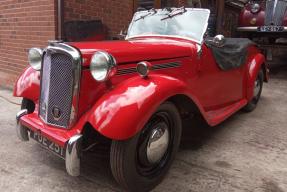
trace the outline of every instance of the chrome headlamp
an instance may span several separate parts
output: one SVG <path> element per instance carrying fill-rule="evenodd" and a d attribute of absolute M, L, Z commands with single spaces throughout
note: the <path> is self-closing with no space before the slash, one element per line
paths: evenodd
<path fill-rule="evenodd" d="M 254 3 L 252 4 L 251 5 L 251 11 L 254 15 L 255 14 L 259 12 L 261 8 L 259 4 L 258 3 Z"/>
<path fill-rule="evenodd" d="M 102 51 L 97 51 L 92 57 L 90 67 L 91 73 L 94 79 L 100 82 L 106 81 L 109 77 L 115 73 L 116 69 L 116 62 L 113 56 L 106 52 Z"/>
<path fill-rule="evenodd" d="M 137 64 L 137 68 L 136 68 L 138 73 L 144 78 L 146 78 L 148 76 L 151 66 L 152 65 L 148 62 L 144 61 L 145 62 L 141 62 Z"/>
<path fill-rule="evenodd" d="M 43 55 L 43 50 L 39 48 L 32 48 L 29 50 L 28 59 L 30 64 L 32 68 L 38 71 L 41 70 L 42 59 Z"/>

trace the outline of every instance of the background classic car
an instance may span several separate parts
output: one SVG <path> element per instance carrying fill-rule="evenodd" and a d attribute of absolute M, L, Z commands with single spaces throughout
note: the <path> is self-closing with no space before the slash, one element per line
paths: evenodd
<path fill-rule="evenodd" d="M 17 134 L 21 140 L 27 141 L 32 138 L 65 160 L 67 172 L 72 176 L 78 176 L 80 172 L 80 159 L 84 152 L 103 142 L 111 142 L 110 157 L 111 169 L 116 180 L 126 189 L 130 191 L 147 191 L 155 187 L 163 178 L 167 172 L 176 154 L 181 137 L 182 117 L 189 115 L 201 116 L 211 126 L 217 125 L 242 108 L 247 111 L 254 110 L 260 98 L 264 80 L 268 81 L 268 72 L 266 68 L 264 57 L 250 40 L 242 39 L 226 39 L 220 35 L 210 39 L 205 37 L 210 11 L 205 9 L 188 9 L 184 8 L 172 8 L 137 12 L 131 22 L 126 40 L 122 41 L 68 43 L 52 41 L 46 49 L 34 48 L 30 50 L 29 57 L 30 65 L 18 80 L 14 90 L 14 96 L 23 97 L 22 109 L 17 115 Z"/>
<path fill-rule="evenodd" d="M 264 36 L 269 38 L 269 43 L 274 43 L 277 38 L 282 37 L 286 37 L 287 27 L 287 14 L 286 16 L 287 1 L 283 0 L 267 0 L 263 1 L 249 1 L 244 8 L 241 13 L 239 23 L 238 31 L 244 33 L 248 33 L 249 37 L 259 36 Z"/>

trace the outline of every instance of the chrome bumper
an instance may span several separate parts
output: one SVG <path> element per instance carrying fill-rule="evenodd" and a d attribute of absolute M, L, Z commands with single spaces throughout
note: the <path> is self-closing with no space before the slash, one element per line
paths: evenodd
<path fill-rule="evenodd" d="M 66 169 L 69 175 L 74 176 L 76 176 L 75 177 L 80 175 L 80 161 L 81 151 L 81 147 L 83 136 L 81 135 L 75 135 L 68 141 L 66 149 L 66 155 L 65 159 Z"/>
<path fill-rule="evenodd" d="M 21 110 L 18 114 L 17 112 L 16 119 L 17 123 L 16 128 L 17 135 L 20 140 L 23 141 L 29 141 L 28 129 L 20 124 L 20 118 L 28 114 L 28 110 L 27 109 L 23 109 L 25 110 Z"/>
<path fill-rule="evenodd" d="M 244 32 L 258 32 L 258 27 L 254 26 L 256 27 L 239 27 L 238 26 L 237 31 Z M 284 27 L 284 28 L 283 32 L 287 32 L 287 27 Z M 267 31 L 266 33 L 268 33 Z"/>
<path fill-rule="evenodd" d="M 80 174 L 80 163 L 81 149 L 82 139 L 84 137 L 80 134 L 72 137 L 70 139 L 67 143 L 66 147 L 65 162 L 67 173 L 72 176 L 79 176 Z M 28 110 L 24 109 L 19 112 L 16 116 L 17 123 L 16 128 L 17 135 L 21 141 L 29 141 L 29 132 L 27 128 L 20 124 L 20 118 L 28 114 Z"/>

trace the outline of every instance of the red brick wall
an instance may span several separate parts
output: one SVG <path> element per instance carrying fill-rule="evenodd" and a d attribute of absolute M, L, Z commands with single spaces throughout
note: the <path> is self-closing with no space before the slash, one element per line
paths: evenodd
<path fill-rule="evenodd" d="M 64 2 L 64 7 L 65 12 L 64 17 L 64 21 L 79 20 L 86 20 L 101 19 L 103 23 L 107 26 L 110 36 L 116 36 L 123 28 L 127 27 L 132 18 L 134 6 L 134 0 L 68 0 L 64 1 Z"/>
<path fill-rule="evenodd" d="M 27 53 L 29 48 L 34 47 L 45 47 L 48 40 L 56 38 L 57 24 L 57 0 L 0 0 L 0 86 L 5 86 L 12 87 L 17 78 L 28 64 L 27 59 Z M 120 32 L 120 30 L 127 27 L 133 15 L 135 0 L 64 0 L 64 21 L 79 20 L 86 20 L 101 19 L 109 30 L 109 36 L 114 37 Z M 181 6 L 185 4 L 187 0 L 174 0 L 176 5 Z"/>
<path fill-rule="evenodd" d="M 30 47 L 43 47 L 47 46 L 47 40 L 55 39 L 56 31 L 56 12 L 54 0 L 0 0 L 0 86 L 12 87 L 15 81 L 19 75 L 28 64 L 27 61 L 27 52 Z"/>

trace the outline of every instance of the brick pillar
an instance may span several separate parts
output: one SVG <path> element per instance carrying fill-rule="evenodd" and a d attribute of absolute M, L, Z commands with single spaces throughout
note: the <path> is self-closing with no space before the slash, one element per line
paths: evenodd
<path fill-rule="evenodd" d="M 55 8 L 55 0 L 17 0 L 0 0 L 0 86 L 12 88 L 15 82 L 18 77 L 28 65 L 27 53 L 29 48 L 34 47 L 40 47 L 42 48 L 47 46 L 47 41 L 55 39 L 56 35 L 56 26 L 57 12 Z"/>
<path fill-rule="evenodd" d="M 224 17 L 225 2 L 224 0 L 220 0 L 216 3 L 218 3 L 217 6 L 217 28 L 216 26 L 217 30 L 218 35 L 219 34 L 223 32 L 223 28 L 222 30 Z"/>

